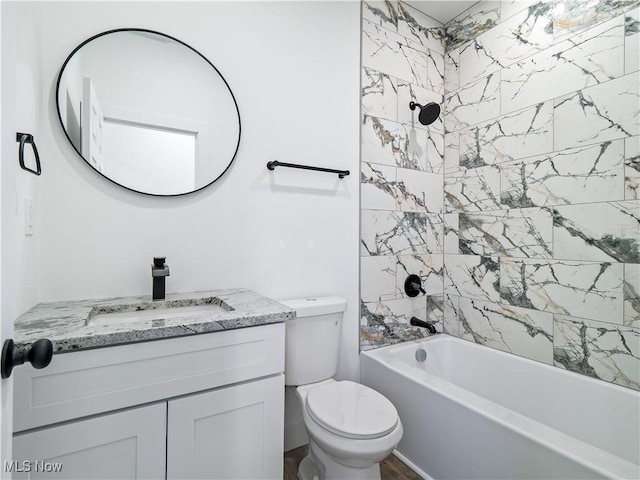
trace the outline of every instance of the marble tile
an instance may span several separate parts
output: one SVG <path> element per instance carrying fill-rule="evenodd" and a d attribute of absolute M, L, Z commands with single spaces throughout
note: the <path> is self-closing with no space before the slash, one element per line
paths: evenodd
<path fill-rule="evenodd" d="M 595 203 L 561 206 L 555 207 L 553 214 L 553 223 L 554 253 L 556 258 L 577 260 L 610 261 L 640 263 L 640 199 L 629 201 Z"/>
<path fill-rule="evenodd" d="M 574 318 L 556 314 L 554 325 L 554 364 L 565 369 L 634 389 L 640 391 L 640 330 L 628 327 L 579 318 Z"/>
<path fill-rule="evenodd" d="M 567 40 L 517 62 L 502 70 L 501 96 L 502 113 L 520 109 L 547 99 L 553 98 L 611 80 L 624 75 L 624 19 L 621 15 L 603 25 L 603 32 L 578 44 L 575 38 Z"/>
<path fill-rule="evenodd" d="M 439 253 L 439 254 L 443 253 L 444 247 L 444 235 L 443 214 L 422 214 L 424 223 L 424 233 L 426 237 L 426 241 L 425 245 L 426 253 L 435 254 Z"/>
<path fill-rule="evenodd" d="M 392 31 L 398 32 L 398 1 L 376 1 L 368 0 L 362 2 L 362 17 L 363 19 Z"/>
<path fill-rule="evenodd" d="M 625 150 L 625 199 L 629 200 L 634 199 L 640 199 L 640 136 L 625 138 L 624 148 Z"/>
<path fill-rule="evenodd" d="M 500 294 L 502 303 L 554 313 L 593 319 L 607 319 L 612 323 L 622 324 L 623 315 L 623 265 L 618 263 L 583 262 L 563 260 L 541 260 L 501 258 L 500 263 Z"/>
<path fill-rule="evenodd" d="M 460 49 L 458 48 L 451 50 L 447 50 L 444 57 L 445 65 L 445 94 L 456 90 L 460 87 L 460 75 L 459 71 L 460 65 Z"/>
<path fill-rule="evenodd" d="M 444 216 L 444 254 L 459 254 L 459 213 L 446 213 Z"/>
<path fill-rule="evenodd" d="M 361 132 L 362 140 L 361 162 L 386 165 L 421 170 L 427 170 L 427 150 L 428 135 L 421 131 L 419 132 L 409 126 L 396 122 L 369 116 L 364 116 Z"/>
<path fill-rule="evenodd" d="M 623 323 L 624 325 L 636 328 L 640 328 L 640 264 L 625 264 L 624 269 L 624 318 Z"/>
<path fill-rule="evenodd" d="M 381 327 L 373 327 L 361 326 L 360 331 L 360 348 L 364 351 L 405 342 L 424 338 L 430 335 L 425 329 L 420 329 L 404 324 L 394 324 Z"/>
<path fill-rule="evenodd" d="M 402 255 L 397 257 L 396 284 L 396 297 L 407 297 L 404 288 L 405 279 L 410 275 L 417 275 L 421 278 L 423 287 L 427 295 L 442 294 L 443 290 L 443 256 L 440 254 L 432 255 Z"/>
<path fill-rule="evenodd" d="M 500 72 L 495 72 L 487 77 L 466 86 L 445 97 L 444 104 L 445 132 L 451 132 L 475 125 L 500 115 Z"/>
<path fill-rule="evenodd" d="M 373 303 L 366 303 L 361 313 L 361 323 L 370 326 L 380 326 L 396 324 L 404 324 L 408 325 L 411 317 L 415 316 L 421 319 L 426 318 L 426 301 L 424 296 L 409 298 L 410 297 L 394 300 L 377 302 Z"/>
<path fill-rule="evenodd" d="M 429 50 L 428 63 L 428 70 L 427 83 L 425 86 L 435 92 L 444 95 L 444 85 L 445 63 L 444 54 L 433 50 Z"/>
<path fill-rule="evenodd" d="M 629 73 L 637 71 L 640 69 L 640 7 L 628 13 L 625 17 L 625 73 Z"/>
<path fill-rule="evenodd" d="M 398 21 L 398 33 L 410 39 L 419 43 L 429 49 L 444 54 L 444 25 L 416 9 L 403 3 L 398 3 L 398 10 L 399 14 Z"/>
<path fill-rule="evenodd" d="M 499 117 L 491 121 L 472 128 L 460 131 L 460 167 L 471 168 L 499 163 L 552 151 L 554 137 L 553 106 L 552 102 L 544 102 L 520 111 Z"/>
<path fill-rule="evenodd" d="M 422 133 L 419 129 L 412 129 L 409 134 L 414 134 L 417 136 L 426 135 L 427 144 L 426 159 L 426 171 L 442 175 L 444 171 L 444 159 L 445 143 L 444 136 L 442 133 L 432 130 L 427 130 L 426 133 Z"/>
<path fill-rule="evenodd" d="M 443 236 L 443 223 L 442 216 L 437 214 L 427 214 L 411 212 L 394 212 L 371 210 L 361 210 L 361 256 L 379 255 L 422 254 L 442 252 Z"/>
<path fill-rule="evenodd" d="M 551 16 L 552 0 L 545 0 L 536 3 L 480 35 L 469 44 L 461 48 L 460 55 L 460 85 L 462 86 L 474 80 L 488 75 L 506 67 L 521 59 L 542 51 L 553 44 L 553 33 Z"/>
<path fill-rule="evenodd" d="M 609 81 L 554 100 L 554 150 L 557 150 L 632 136 L 640 134 L 638 107 L 640 99 L 640 75 L 634 73 Z"/>
<path fill-rule="evenodd" d="M 542 208 L 528 208 L 524 209 L 501 210 L 478 213 L 460 213 L 459 218 L 459 245 L 460 253 L 489 256 L 493 255 L 513 257 L 542 258 L 549 258 L 553 256 L 553 218 L 550 210 Z"/>
<path fill-rule="evenodd" d="M 399 212 L 399 214 L 404 215 L 405 219 L 404 224 L 408 223 L 415 226 L 411 228 L 420 229 L 421 238 L 423 239 L 423 243 L 419 245 L 415 245 L 414 251 L 410 252 L 405 250 L 405 253 L 430 254 L 436 254 L 443 253 L 444 234 L 443 231 L 443 218 L 442 214 L 423 213 L 411 212 Z"/>
<path fill-rule="evenodd" d="M 398 205 L 398 190 L 396 184 L 396 168 L 391 166 L 381 165 L 365 162 L 361 162 L 361 208 L 367 209 L 396 210 Z"/>
<path fill-rule="evenodd" d="M 484 167 L 473 168 L 445 174 L 444 184 L 445 213 L 460 212 L 472 212 L 503 209 L 500 203 L 500 171 L 498 167 L 489 165 Z"/>
<path fill-rule="evenodd" d="M 603 22 L 635 8 L 638 6 L 638 0 L 564 0 L 556 4 L 553 13 L 553 21 L 554 39 L 556 43 L 562 40 L 594 27 Z"/>
<path fill-rule="evenodd" d="M 413 315 L 423 319 L 426 314 L 426 302 L 423 296 L 415 299 L 409 298 L 382 302 L 368 303 L 361 303 L 361 313 L 360 342 L 362 350 L 423 338 L 429 334 L 425 330 L 409 326 L 409 320 Z"/>
<path fill-rule="evenodd" d="M 549 364 L 553 364 L 553 314 L 538 311 L 461 297 L 458 306 L 458 315 L 461 338 L 493 348 Z"/>
<path fill-rule="evenodd" d="M 479 2 L 463 12 L 445 25 L 445 43 L 446 49 L 453 49 L 475 38 L 483 32 L 493 27 L 499 23 L 500 19 L 500 1 L 485 1 Z"/>
<path fill-rule="evenodd" d="M 458 307 L 460 296 L 445 294 L 443 300 L 443 332 L 452 336 L 460 337 L 462 333 L 460 322 L 458 318 Z"/>
<path fill-rule="evenodd" d="M 441 333 L 444 331 L 445 314 L 444 311 L 444 297 L 442 293 L 436 295 L 428 295 L 426 298 L 427 308 L 426 317 L 426 321 L 433 322 L 435 323 L 436 330 Z"/>
<path fill-rule="evenodd" d="M 438 84 L 442 83 L 442 79 L 430 80 L 433 75 L 431 63 L 433 57 L 442 57 L 442 54 L 430 50 L 420 44 L 365 20 L 363 24 L 362 41 L 362 64 L 367 67 L 408 81 L 414 84 L 437 91 L 431 87 L 433 83 Z"/>
<path fill-rule="evenodd" d="M 407 60 L 402 49 L 406 49 L 408 40 L 397 33 L 369 21 L 363 20 L 362 25 L 362 31 L 361 62 L 363 66 L 385 73 L 392 76 L 407 79 Z"/>
<path fill-rule="evenodd" d="M 444 137 L 444 169 L 445 173 L 458 171 L 460 167 L 460 144 L 459 146 L 460 134 L 457 132 L 447 132 Z"/>
<path fill-rule="evenodd" d="M 395 256 L 371 256 L 361 258 L 360 269 L 360 293 L 362 302 L 374 302 L 390 300 L 397 298 L 396 289 L 396 266 L 397 260 Z"/>
<path fill-rule="evenodd" d="M 501 14 L 500 16 L 502 21 L 505 21 L 517 13 L 521 12 L 522 10 L 527 9 L 531 6 L 538 3 L 540 0 L 501 0 L 500 10 Z"/>
<path fill-rule="evenodd" d="M 363 68 L 362 73 L 362 85 L 361 98 L 362 114 L 392 120 L 397 120 L 397 80 L 391 76 L 369 68 Z"/>
<path fill-rule="evenodd" d="M 495 302 L 499 302 L 500 294 L 500 269 L 497 257 L 484 257 L 468 255 L 448 255 L 444 256 L 444 293 Z"/>
<path fill-rule="evenodd" d="M 438 174 L 406 169 L 397 169 L 398 208 L 403 211 L 430 213 L 442 213 L 443 206 L 442 191 L 442 175 Z"/>
<path fill-rule="evenodd" d="M 624 169 L 624 140 L 617 140 L 589 146 L 555 152 L 512 162 L 500 163 L 501 204 L 514 208 L 523 207 L 562 205 L 576 203 L 611 201 L 623 199 Z"/>

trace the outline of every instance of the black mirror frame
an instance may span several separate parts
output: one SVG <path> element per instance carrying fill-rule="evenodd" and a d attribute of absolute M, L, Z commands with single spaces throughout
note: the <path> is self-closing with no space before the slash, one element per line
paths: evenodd
<path fill-rule="evenodd" d="M 176 197 L 186 195 L 200 191 L 210 186 L 223 176 L 229 169 L 233 163 L 237 155 L 239 148 L 242 134 L 240 113 L 236 99 L 227 81 L 218 69 L 203 55 L 197 50 L 186 43 L 174 37 L 167 34 L 152 30 L 140 28 L 121 28 L 102 32 L 91 37 L 81 43 L 68 55 L 59 72 L 56 84 L 55 96 L 58 119 L 61 127 L 69 143 L 84 162 L 95 172 L 112 183 L 128 190 L 144 195 L 162 197 Z M 220 77 L 227 88 L 232 99 L 237 113 L 238 123 L 238 140 L 233 154 L 228 164 L 220 174 L 210 182 L 203 186 L 191 191 L 177 194 L 161 194 L 145 192 L 133 189 L 117 182 L 91 166 L 91 164 L 82 156 L 81 152 L 77 149 L 65 128 L 61 113 L 59 99 L 59 90 L 62 76 L 67 65 L 76 52 L 91 41 L 103 36 L 120 32 L 133 32 L 137 32 L 150 33 L 162 36 L 172 40 L 188 48 L 204 60 Z"/>

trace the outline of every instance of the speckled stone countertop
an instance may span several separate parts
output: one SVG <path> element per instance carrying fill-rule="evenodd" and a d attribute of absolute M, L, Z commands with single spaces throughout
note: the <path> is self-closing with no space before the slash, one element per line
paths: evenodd
<path fill-rule="evenodd" d="M 92 348 L 118 345 L 262 325 L 284 322 L 296 316 L 292 309 L 247 289 L 231 289 L 167 295 L 165 300 L 151 300 L 151 296 L 144 296 L 59 302 L 38 304 L 16 320 L 14 330 L 14 340 L 17 347 L 25 346 L 41 338 L 48 338 L 54 343 L 54 354 Z M 188 312 L 163 319 L 162 315 L 132 322 L 102 320 L 100 324 L 92 324 L 91 319 L 97 315 L 107 313 L 132 312 L 169 307 L 179 307 L 209 304 L 221 306 L 218 312 Z"/>

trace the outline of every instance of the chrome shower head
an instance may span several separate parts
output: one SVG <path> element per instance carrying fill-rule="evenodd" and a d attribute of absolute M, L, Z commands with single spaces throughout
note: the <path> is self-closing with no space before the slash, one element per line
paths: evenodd
<path fill-rule="evenodd" d="M 433 102 L 431 102 L 423 106 L 412 101 L 409 106 L 412 111 L 417 107 L 421 108 L 420 109 L 418 119 L 422 125 L 429 125 L 435 121 L 438 117 L 441 110 L 439 105 Z"/>

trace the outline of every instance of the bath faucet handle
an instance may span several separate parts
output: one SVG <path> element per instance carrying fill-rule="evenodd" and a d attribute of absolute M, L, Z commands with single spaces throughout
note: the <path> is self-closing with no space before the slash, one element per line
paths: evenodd
<path fill-rule="evenodd" d="M 426 292 L 422 286 L 422 280 L 418 275 L 412 274 L 407 277 L 404 284 L 405 293 L 410 297 L 414 297 L 421 293 L 425 296 Z"/>

